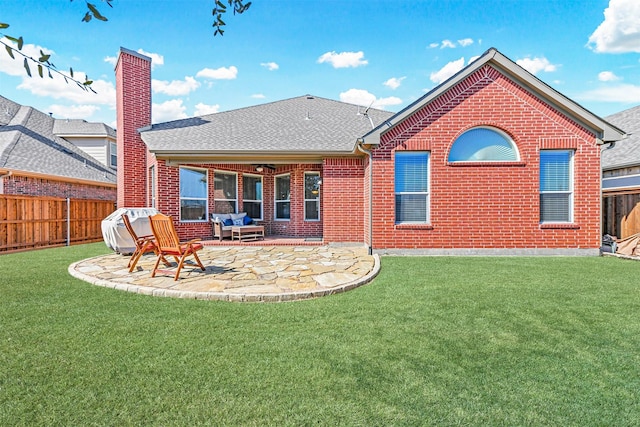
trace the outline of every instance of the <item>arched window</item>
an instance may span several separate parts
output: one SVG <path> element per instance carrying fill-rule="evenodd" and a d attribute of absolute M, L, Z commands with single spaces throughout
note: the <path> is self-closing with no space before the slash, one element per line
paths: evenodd
<path fill-rule="evenodd" d="M 493 128 L 483 127 L 476 127 L 465 132 L 456 139 L 452 145 L 449 155 L 448 162 L 491 162 L 518 161 L 519 157 L 517 149 L 512 140 L 503 132 Z"/>

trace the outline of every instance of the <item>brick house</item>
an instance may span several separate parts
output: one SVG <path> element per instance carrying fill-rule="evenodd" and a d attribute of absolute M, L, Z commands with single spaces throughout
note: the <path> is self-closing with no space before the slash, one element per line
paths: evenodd
<path fill-rule="evenodd" d="M 621 139 L 625 134 L 540 81 L 493 48 L 462 70 L 397 114 L 365 108 L 309 95 L 206 116 L 151 125 L 151 93 L 150 58 L 122 48 L 116 67 L 119 166 L 118 171 L 118 207 L 154 207 L 175 218 L 182 238 L 211 237 L 210 213 L 246 211 L 272 235 L 322 238 L 325 243 L 363 243 L 378 253 L 547 254 L 597 254 L 600 243 L 600 144 Z"/>
<path fill-rule="evenodd" d="M 104 124 L 93 124 L 81 121 L 58 120 L 32 107 L 21 105 L 0 95 L 0 194 L 5 194 L 116 201 L 116 175 L 114 169 L 104 164 L 77 146 L 71 141 L 88 140 L 100 141 L 103 147 L 108 147 L 110 142 L 115 140 L 115 131 Z M 87 127 L 91 127 L 91 131 L 87 133 Z"/>

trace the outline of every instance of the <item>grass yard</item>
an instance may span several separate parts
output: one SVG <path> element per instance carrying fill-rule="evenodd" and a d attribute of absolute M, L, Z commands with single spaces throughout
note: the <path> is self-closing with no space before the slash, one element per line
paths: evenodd
<path fill-rule="evenodd" d="M 640 424 L 640 263 L 612 258 L 525 258 L 383 257 L 381 273 L 371 284 L 343 294 L 313 300 L 274 304 L 247 304 L 148 297 L 94 286 L 68 276 L 67 267 L 73 261 L 108 252 L 102 243 L 0 256 L 0 426 L 88 425 L 342 425 L 349 426 L 480 425 L 627 426 Z"/>

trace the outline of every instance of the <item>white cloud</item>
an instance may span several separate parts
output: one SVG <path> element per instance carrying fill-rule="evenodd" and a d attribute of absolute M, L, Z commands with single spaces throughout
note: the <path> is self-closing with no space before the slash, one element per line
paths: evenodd
<path fill-rule="evenodd" d="M 186 95 L 195 90 L 200 86 L 200 83 L 190 76 L 186 76 L 184 80 L 174 80 L 170 82 L 152 79 L 152 88 L 154 93 L 162 93 L 171 96 L 177 96 Z"/>
<path fill-rule="evenodd" d="M 267 97 L 263 94 L 260 93 L 256 94 L 251 95 L 251 98 L 258 99 L 264 99 Z"/>
<path fill-rule="evenodd" d="M 604 20 L 590 36 L 587 45 L 591 49 L 598 53 L 615 53 L 640 52 L 640 2 L 637 0 L 610 0 L 609 7 L 604 10 Z"/>
<path fill-rule="evenodd" d="M 576 97 L 577 99 L 584 100 L 606 102 L 619 102 L 624 103 L 637 104 L 640 97 L 640 86 L 628 84 L 621 84 L 611 87 L 604 87 L 591 90 L 583 93 Z"/>
<path fill-rule="evenodd" d="M 401 78 L 392 77 L 382 84 L 394 90 L 398 88 L 406 77 L 399 77 Z"/>
<path fill-rule="evenodd" d="M 317 63 L 329 63 L 335 68 L 341 68 L 356 67 L 368 64 L 368 61 L 364 59 L 364 54 L 362 51 L 356 52 L 345 52 L 337 53 L 334 51 L 325 53 L 318 58 Z"/>
<path fill-rule="evenodd" d="M 181 99 L 173 99 L 160 104 L 154 103 L 152 105 L 152 123 L 161 123 L 169 121 L 187 118 L 186 109 Z"/>
<path fill-rule="evenodd" d="M 528 57 L 521 59 L 519 59 L 515 62 L 526 70 L 535 75 L 542 71 L 547 72 L 551 72 L 556 71 L 557 65 L 552 64 L 544 57 L 535 57 L 533 58 Z"/>
<path fill-rule="evenodd" d="M 464 57 L 461 57 L 460 59 L 447 63 L 444 67 L 437 71 L 430 74 L 430 80 L 437 84 L 440 84 L 459 71 L 464 67 L 465 63 Z"/>
<path fill-rule="evenodd" d="M 89 119 L 95 112 L 100 110 L 100 107 L 95 105 L 74 105 L 70 106 L 55 104 L 50 105 L 47 111 L 53 113 L 53 116 L 57 118 L 70 119 Z"/>
<path fill-rule="evenodd" d="M 215 113 L 219 112 L 220 105 L 218 104 L 213 105 L 209 105 L 202 103 L 198 103 L 195 107 L 195 116 L 201 116 Z"/>
<path fill-rule="evenodd" d="M 616 81 L 621 79 L 621 78 L 610 71 L 603 71 L 598 74 L 598 80 L 603 82 L 610 81 Z"/>
<path fill-rule="evenodd" d="M 108 63 L 114 67 L 114 69 L 117 63 L 117 57 L 113 56 L 108 56 L 104 58 L 103 61 Z"/>
<path fill-rule="evenodd" d="M 141 54 L 149 57 L 153 60 L 151 66 L 154 70 L 155 66 L 159 66 L 164 65 L 164 59 L 163 55 L 152 53 L 147 52 L 142 49 L 138 49 L 138 51 L 137 52 Z"/>
<path fill-rule="evenodd" d="M 469 58 L 468 63 L 469 64 L 476 60 L 477 59 L 481 57 L 479 56 L 473 56 Z"/>
<path fill-rule="evenodd" d="M 366 107 L 382 108 L 391 105 L 397 105 L 402 103 L 402 99 L 395 97 L 379 98 L 365 90 L 359 89 L 350 89 L 345 92 L 340 93 L 339 97 L 342 102 L 350 103 Z"/>
<path fill-rule="evenodd" d="M 37 96 L 49 97 L 68 100 L 76 104 L 94 104 L 115 106 L 115 101 L 116 97 L 114 83 L 103 80 L 94 80 L 91 86 L 96 93 L 79 88 L 76 84 L 70 81 L 68 83 L 60 76 L 55 75 L 54 79 L 24 76 L 21 83 L 16 88 L 26 90 Z M 80 81 L 84 81 L 86 77 L 84 73 L 76 71 L 73 76 Z"/>
<path fill-rule="evenodd" d="M 474 40 L 471 38 L 463 38 L 465 39 L 460 39 L 456 41 L 452 41 L 448 39 L 445 39 L 440 42 L 434 42 L 429 44 L 428 48 L 435 48 L 440 47 L 440 49 L 461 47 L 465 47 L 470 45 L 474 43 Z M 481 43 L 481 39 L 477 42 Z"/>
<path fill-rule="evenodd" d="M 279 69 L 279 65 L 277 63 L 273 62 L 268 62 L 264 63 L 261 63 L 260 65 L 266 68 L 270 71 L 278 70 Z"/>
<path fill-rule="evenodd" d="M 234 65 L 229 67 L 223 67 L 215 69 L 205 68 L 199 71 L 196 75 L 196 77 L 214 80 L 232 80 L 237 78 L 238 70 Z"/>
<path fill-rule="evenodd" d="M 47 77 L 47 70 L 44 70 L 44 78 L 39 77 L 36 64 L 30 64 L 31 72 L 33 77 L 29 77 L 26 73 L 20 56 L 14 53 L 14 61 L 7 54 L 0 63 L 0 73 L 5 73 L 10 75 L 22 77 L 22 81 L 16 88 L 27 91 L 38 96 L 70 101 L 78 105 L 108 105 L 115 108 L 115 88 L 112 82 L 95 78 L 91 87 L 96 93 L 83 90 L 70 80 L 66 82 L 62 76 L 54 72 L 50 73 L 53 78 Z M 24 44 L 21 52 L 30 57 L 39 58 L 41 49 L 44 53 L 53 55 L 55 51 L 33 44 Z M 83 82 L 86 78 L 86 73 L 74 69 L 74 79 Z M 16 44 L 3 37 L 2 41 L 14 46 Z M 62 70 L 63 74 L 68 74 L 68 70 Z"/>
<path fill-rule="evenodd" d="M 13 76 L 20 76 L 27 75 L 23 65 L 23 58 L 19 55 L 14 53 L 15 60 L 10 58 L 3 47 L 2 57 L 2 61 L 0 61 L 0 71 Z M 24 44 L 21 52 L 29 57 L 38 58 L 40 57 L 40 49 L 46 54 L 53 55 L 55 52 L 49 49 L 33 44 Z M 17 45 L 3 36 L 2 42 L 9 45 L 13 46 L 17 49 Z M 30 62 L 30 64 L 32 75 L 37 76 L 36 65 Z"/>
<path fill-rule="evenodd" d="M 455 48 L 456 46 L 453 42 L 447 39 L 446 39 L 442 41 L 441 45 L 441 49 L 448 48 Z"/>

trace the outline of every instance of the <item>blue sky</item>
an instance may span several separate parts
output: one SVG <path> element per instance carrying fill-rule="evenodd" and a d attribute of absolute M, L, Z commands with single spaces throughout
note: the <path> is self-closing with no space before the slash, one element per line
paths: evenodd
<path fill-rule="evenodd" d="M 598 115 L 605 116 L 640 104 L 640 1 L 636 0 L 409 1 L 355 0 L 254 0 L 246 14 L 226 17 L 227 26 L 224 36 L 213 36 L 212 0 L 113 0 L 113 9 L 98 0 L 94 2 L 110 21 L 81 23 L 86 7 L 82 0 L 24 0 L 20 2 L 1 0 L 0 21 L 11 25 L 0 34 L 25 38 L 24 52 L 53 52 L 52 61 L 63 71 L 72 66 L 77 77 L 85 73 L 94 81 L 95 94 L 80 91 L 57 76 L 52 79 L 26 76 L 20 59 L 12 60 L 2 48 L 0 52 L 0 94 L 20 104 L 31 106 L 60 118 L 79 118 L 115 125 L 115 59 L 121 46 L 153 57 L 153 122 L 160 122 L 238 108 L 309 94 L 397 112 L 493 46 L 549 85 Z"/>

